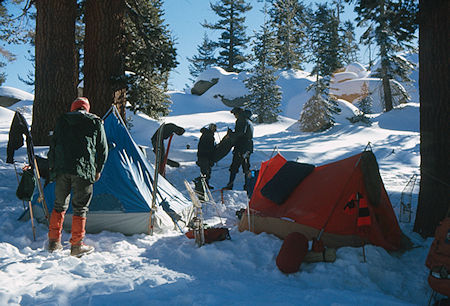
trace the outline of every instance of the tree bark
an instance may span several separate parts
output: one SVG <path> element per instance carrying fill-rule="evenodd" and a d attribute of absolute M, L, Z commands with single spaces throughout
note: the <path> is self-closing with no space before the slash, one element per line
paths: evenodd
<path fill-rule="evenodd" d="M 34 145 L 49 145 L 49 131 L 53 130 L 57 118 L 62 114 L 70 110 L 70 105 L 77 96 L 77 82 L 78 78 L 76 64 L 75 32 L 76 0 L 36 0 L 35 3 L 37 12 L 35 46 L 35 98 L 33 106 L 32 132 Z"/>
<path fill-rule="evenodd" d="M 449 26 L 448 17 L 450 13 L 450 2 L 446 0 L 437 0 L 433 1 L 419 0 L 419 75 L 420 96 L 421 176 L 419 199 L 414 227 L 414 231 L 425 237 L 430 237 L 434 235 L 437 225 L 448 213 L 450 202 L 450 109 L 448 87 L 449 81 L 449 58 L 448 53 L 449 47 Z"/>
<path fill-rule="evenodd" d="M 392 97 L 392 93 L 390 83 L 390 77 L 388 74 L 388 70 L 389 62 L 387 50 L 385 45 L 381 44 L 380 46 L 381 64 L 382 81 L 383 91 L 383 97 L 385 109 L 386 113 L 387 112 L 393 109 Z M 380 5 L 380 14 L 382 17 L 381 19 L 382 21 L 380 25 L 381 28 L 384 29 L 383 36 L 387 36 L 386 31 L 387 26 L 385 20 L 385 4 L 383 0 Z M 383 40 L 386 41 L 386 39 Z"/>
<path fill-rule="evenodd" d="M 386 74 L 386 72 L 384 72 L 382 79 L 383 92 L 383 96 L 385 107 L 385 111 L 387 112 L 393 109 L 392 94 L 392 92 L 389 78 Z M 382 71 L 385 71 L 385 69 L 382 69 Z"/>
<path fill-rule="evenodd" d="M 122 51 L 123 33 L 123 24 L 125 5 L 125 0 L 87 0 L 86 3 L 85 24 L 86 22 L 84 48 L 85 52 L 84 61 L 84 95 L 91 101 L 91 111 L 101 117 L 108 111 L 113 104 L 117 107 L 123 118 L 125 118 L 125 94 L 124 65 L 124 56 Z"/>

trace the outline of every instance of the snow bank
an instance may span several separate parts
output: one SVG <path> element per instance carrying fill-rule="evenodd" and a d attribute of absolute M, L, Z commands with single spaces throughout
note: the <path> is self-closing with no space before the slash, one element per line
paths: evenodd
<path fill-rule="evenodd" d="M 5 86 L 1 86 L 0 89 L 0 96 L 15 98 L 19 100 L 34 100 L 34 95 L 25 91 L 15 88 Z"/>

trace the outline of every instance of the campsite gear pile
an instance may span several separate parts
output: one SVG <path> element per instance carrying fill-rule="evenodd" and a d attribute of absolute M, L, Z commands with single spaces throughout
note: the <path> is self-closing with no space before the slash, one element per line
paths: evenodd
<path fill-rule="evenodd" d="M 19 199 L 28 202 L 28 207 L 24 213 L 28 213 L 31 217 L 31 222 L 33 235 L 33 239 L 36 240 L 36 232 L 33 217 L 33 206 L 31 201 L 33 198 L 33 193 L 37 184 L 39 195 L 33 199 L 42 205 L 42 216 L 45 217 L 45 221 L 48 225 L 49 214 L 43 189 L 40 179 L 40 165 L 39 161 L 43 161 L 43 158 L 38 159 L 34 152 L 34 146 L 31 135 L 29 126 L 25 118 L 20 112 L 16 111 L 10 128 L 7 149 L 7 163 L 14 164 L 16 175 L 18 178 L 14 157 L 15 151 L 22 147 L 24 143 L 23 137 L 25 136 L 26 150 L 27 148 L 28 165 L 23 168 L 22 178 L 21 179 L 16 194 Z M 48 179 L 47 175 L 46 182 Z"/>
<path fill-rule="evenodd" d="M 189 225 L 192 229 L 193 235 L 195 239 L 196 244 L 200 247 L 205 244 L 204 227 L 204 222 L 201 202 L 188 182 L 185 179 L 184 183 L 192 201 L 193 205 L 193 217 L 191 220 L 191 224 Z"/>
<path fill-rule="evenodd" d="M 219 228 L 208 227 L 204 224 L 202 208 L 202 203 L 211 204 L 215 206 L 217 213 L 222 225 L 223 225 L 222 221 L 208 185 L 207 182 L 206 176 L 200 176 L 194 180 L 194 191 L 186 180 L 185 184 L 194 206 L 194 216 L 188 226 L 192 229 L 185 234 L 188 239 L 195 239 L 197 245 L 200 247 L 205 244 L 211 243 L 216 241 L 231 240 L 231 237 L 229 233 L 229 229 L 225 227 L 217 227 Z"/>
<path fill-rule="evenodd" d="M 446 217 L 437 228 L 435 234 L 435 238 L 433 241 L 426 259 L 426 266 L 430 269 L 430 273 L 428 277 L 428 282 L 430 286 L 434 291 L 432 297 L 434 296 L 436 292 L 446 296 L 450 298 L 450 217 Z"/>

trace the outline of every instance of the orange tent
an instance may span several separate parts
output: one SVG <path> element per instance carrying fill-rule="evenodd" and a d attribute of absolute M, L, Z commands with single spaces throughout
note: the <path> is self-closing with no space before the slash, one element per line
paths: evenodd
<path fill-rule="evenodd" d="M 311 239 L 320 237 L 325 246 L 331 247 L 352 246 L 361 246 L 367 243 L 383 247 L 388 250 L 400 250 L 408 240 L 403 234 L 399 227 L 395 214 L 381 178 L 375 156 L 370 150 L 364 152 L 336 162 L 312 168 L 309 174 L 287 194 L 285 198 L 277 203 L 265 196 L 262 190 L 266 185 L 271 187 L 276 199 L 281 198 L 276 194 L 285 187 L 279 181 L 284 181 L 287 185 L 291 180 L 290 176 L 280 177 L 279 175 L 288 163 L 282 155 L 278 154 L 269 160 L 262 163 L 249 206 L 250 214 L 246 212 L 241 219 L 239 226 L 240 231 L 249 229 L 248 220 L 250 216 L 250 230 L 257 233 L 264 232 L 274 234 L 283 239 L 291 232 L 299 232 Z M 272 183 L 278 180 L 278 186 Z"/>

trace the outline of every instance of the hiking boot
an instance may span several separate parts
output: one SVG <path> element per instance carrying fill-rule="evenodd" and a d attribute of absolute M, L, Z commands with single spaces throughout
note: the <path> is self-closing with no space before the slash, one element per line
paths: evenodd
<path fill-rule="evenodd" d="M 48 248 L 47 248 L 50 253 L 59 251 L 63 249 L 63 247 L 60 241 L 58 240 L 50 240 L 48 244 Z"/>
<path fill-rule="evenodd" d="M 71 248 L 71 256 L 75 256 L 79 258 L 85 255 L 89 254 L 93 252 L 95 248 L 92 246 L 87 245 L 83 243 L 79 243 L 81 244 L 72 245 Z"/>

